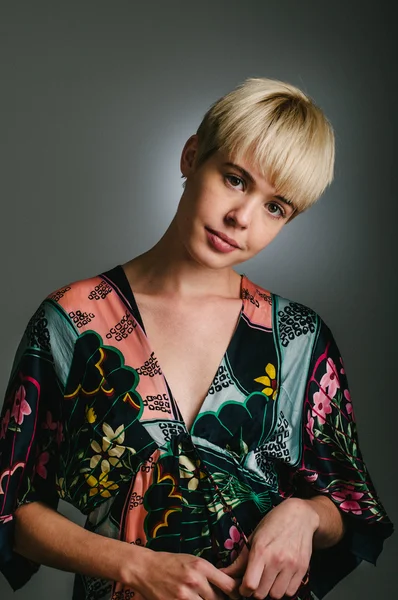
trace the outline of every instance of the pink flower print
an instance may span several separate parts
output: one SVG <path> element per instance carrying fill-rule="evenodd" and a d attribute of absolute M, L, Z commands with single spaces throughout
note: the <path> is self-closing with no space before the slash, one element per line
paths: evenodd
<path fill-rule="evenodd" d="M 54 431 L 56 430 L 55 439 L 58 446 L 60 445 L 64 438 L 63 435 L 63 426 L 61 422 L 53 421 L 52 415 L 50 411 L 47 411 L 46 416 L 46 421 L 42 424 L 42 428 Z"/>
<path fill-rule="evenodd" d="M 309 483 L 316 481 L 318 478 L 318 473 L 314 472 L 309 475 L 307 475 L 304 477 L 306 481 L 311 482 Z"/>
<path fill-rule="evenodd" d="M 11 415 L 15 420 L 18 425 L 21 425 L 24 419 L 24 416 L 31 414 L 31 409 L 26 399 L 26 392 L 25 387 L 21 385 L 15 394 L 14 403 L 12 409 Z"/>
<path fill-rule="evenodd" d="M 347 401 L 346 408 L 347 414 L 351 415 L 354 420 L 353 405 L 352 407 L 351 397 L 350 393 L 348 389 L 345 389 L 344 392 L 344 396 Z"/>
<path fill-rule="evenodd" d="M 347 485 L 339 491 L 332 493 L 333 499 L 340 503 L 340 508 L 345 511 L 358 515 L 362 514 L 361 508 L 357 500 L 361 499 L 365 495 L 362 493 L 354 491 L 354 486 L 350 485 Z"/>
<path fill-rule="evenodd" d="M 330 398 L 334 398 L 337 390 L 340 386 L 336 367 L 332 359 L 328 357 L 327 362 L 327 372 L 323 376 L 320 383 L 320 387 L 324 390 L 328 389 L 327 390 Z"/>
<path fill-rule="evenodd" d="M 243 536 L 240 533 L 234 524 L 229 530 L 229 534 L 231 537 L 224 542 L 224 547 L 229 550 L 231 550 L 230 558 L 232 563 L 236 559 L 242 546 L 244 542 Z"/>
<path fill-rule="evenodd" d="M 5 516 L 0 516 L 0 524 L 2 523 L 4 524 L 13 520 L 13 516 L 11 515 L 3 515 Z"/>
<path fill-rule="evenodd" d="M 344 364 L 341 356 L 340 358 L 341 367 L 340 372 L 341 374 L 345 374 Z"/>
<path fill-rule="evenodd" d="M 42 452 L 38 457 L 36 462 L 35 469 L 34 468 L 35 473 L 44 479 L 48 478 L 47 477 L 47 469 L 45 465 L 48 463 L 50 456 L 48 452 Z"/>
<path fill-rule="evenodd" d="M 310 438 L 311 443 L 312 445 L 315 436 L 314 435 L 314 430 L 313 432 L 314 426 L 314 419 L 312 415 L 311 414 L 310 410 L 308 410 L 307 415 L 308 420 L 305 426 L 305 428 Z"/>
<path fill-rule="evenodd" d="M 326 421 L 326 415 L 332 412 L 330 397 L 325 394 L 321 389 L 317 392 L 313 394 L 314 403 L 313 412 L 314 416 L 318 417 L 319 423 L 324 424 Z"/>
<path fill-rule="evenodd" d="M 57 427 L 57 422 L 54 422 L 52 419 L 52 415 L 50 411 L 47 411 L 46 416 L 46 421 L 42 424 L 42 428 L 51 430 L 55 430 Z"/>
<path fill-rule="evenodd" d="M 6 434 L 8 428 L 11 415 L 10 414 L 10 410 L 7 410 L 2 420 L 0 428 L 0 439 L 5 438 Z"/>
<path fill-rule="evenodd" d="M 63 424 L 60 422 L 59 421 L 57 425 L 56 442 L 59 447 L 61 443 L 64 439 L 63 430 Z"/>

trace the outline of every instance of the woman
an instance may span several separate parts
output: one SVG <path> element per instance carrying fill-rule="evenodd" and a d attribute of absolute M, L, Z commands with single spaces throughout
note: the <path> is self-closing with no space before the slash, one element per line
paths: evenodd
<path fill-rule="evenodd" d="M 14 589 L 21 587 L 42 563 L 77 573 L 73 599 L 207 599 L 243 596 L 308 599 L 322 596 L 363 559 L 374 562 L 392 529 L 367 472 L 358 447 L 352 405 L 341 356 L 328 328 L 313 310 L 270 293 L 232 268 L 263 250 L 287 223 L 314 204 L 332 179 L 334 155 L 333 130 L 322 112 L 298 88 L 276 81 L 253 78 L 217 102 L 205 116 L 196 134 L 187 141 L 180 157 L 185 187 L 174 219 L 161 240 L 146 253 L 101 275 L 70 284 L 48 296 L 30 321 L 15 360 L 3 408 L 0 477 L 2 569 Z M 88 517 L 85 530 L 55 512 L 59 497 L 73 504 Z"/>

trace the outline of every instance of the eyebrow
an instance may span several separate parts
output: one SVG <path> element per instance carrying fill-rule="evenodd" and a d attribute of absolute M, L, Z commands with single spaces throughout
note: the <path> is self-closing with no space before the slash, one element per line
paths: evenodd
<path fill-rule="evenodd" d="M 233 168 L 237 170 L 249 181 L 253 184 L 255 184 L 255 181 L 252 175 L 246 170 L 242 167 L 234 163 L 230 162 L 226 162 L 223 166 L 228 166 Z M 289 206 L 293 209 L 295 209 L 293 202 L 280 195 L 274 195 L 274 197 Z"/>

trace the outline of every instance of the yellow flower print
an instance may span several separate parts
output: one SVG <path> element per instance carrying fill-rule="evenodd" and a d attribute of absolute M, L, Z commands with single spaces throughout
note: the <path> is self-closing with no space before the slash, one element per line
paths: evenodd
<path fill-rule="evenodd" d="M 114 490 L 118 489 L 118 485 L 112 481 L 108 481 L 108 472 L 102 472 L 98 479 L 91 475 L 85 474 L 86 480 L 91 489 L 90 488 L 89 497 L 94 496 L 99 493 L 102 497 L 107 498 L 111 497 L 110 490 Z"/>
<path fill-rule="evenodd" d="M 86 419 L 90 424 L 94 423 L 96 420 L 97 416 L 95 412 L 93 407 L 88 408 L 90 407 L 87 404 L 86 406 L 85 413 Z"/>
<path fill-rule="evenodd" d="M 66 496 L 66 489 L 65 480 L 63 477 L 59 478 L 56 474 L 56 487 L 60 498 L 65 498 Z"/>
<path fill-rule="evenodd" d="M 195 464 L 185 455 L 179 455 L 179 467 L 180 477 L 183 478 L 189 479 L 188 485 L 188 489 L 192 491 L 197 489 L 199 482 L 199 480 L 204 478 L 207 475 L 199 469 L 201 461 L 196 459 Z"/>
<path fill-rule="evenodd" d="M 103 423 L 102 428 L 104 435 L 102 439 L 102 448 L 96 440 L 92 441 L 91 447 L 96 454 L 90 459 L 90 468 L 94 469 L 101 460 L 101 470 L 104 472 L 110 472 L 111 465 L 115 467 L 121 467 L 122 465 L 120 458 L 126 449 L 125 447 L 120 445 L 124 442 L 125 435 L 124 430 L 125 428 L 123 424 L 118 427 L 115 431 L 106 423 Z M 135 449 L 129 448 L 132 453 L 135 453 Z"/>
<path fill-rule="evenodd" d="M 270 363 L 269 362 L 265 368 L 266 375 L 256 378 L 255 381 L 260 383 L 265 386 L 261 393 L 263 393 L 274 400 L 275 400 L 278 392 L 277 386 L 276 375 L 276 371 L 275 366 Z"/>

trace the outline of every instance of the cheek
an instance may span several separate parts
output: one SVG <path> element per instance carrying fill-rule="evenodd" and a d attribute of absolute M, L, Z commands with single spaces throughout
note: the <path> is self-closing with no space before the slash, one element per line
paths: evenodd
<path fill-rule="evenodd" d="M 280 223 L 279 221 L 272 221 L 272 219 L 266 219 L 262 220 L 258 219 L 253 224 L 252 234 L 250 236 L 249 246 L 248 250 L 251 256 L 257 254 L 266 248 L 276 237 L 283 227 L 284 222 Z"/>
<path fill-rule="evenodd" d="M 215 203 L 214 201 L 215 195 L 213 191 L 209 188 L 210 187 L 203 182 L 202 181 L 201 185 L 192 185 L 187 196 L 186 204 L 188 209 L 193 213 L 200 213 L 208 211 L 214 208 Z"/>
<path fill-rule="evenodd" d="M 253 225 L 253 228 L 251 237 L 250 250 L 255 252 L 259 252 L 263 249 L 270 244 L 280 231 L 283 225 L 279 224 L 279 222 L 274 222 L 267 219 L 262 220 L 258 218 Z"/>

